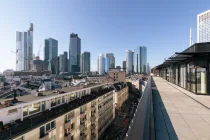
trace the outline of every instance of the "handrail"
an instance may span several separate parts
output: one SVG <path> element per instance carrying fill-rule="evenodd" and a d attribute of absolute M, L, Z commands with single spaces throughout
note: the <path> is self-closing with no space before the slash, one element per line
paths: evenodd
<path fill-rule="evenodd" d="M 151 81 L 151 77 L 148 77 L 147 83 L 144 91 L 137 107 L 135 111 L 134 116 L 131 122 L 125 138 L 125 140 L 155 140 L 154 123 L 153 111 L 152 94 Z"/>

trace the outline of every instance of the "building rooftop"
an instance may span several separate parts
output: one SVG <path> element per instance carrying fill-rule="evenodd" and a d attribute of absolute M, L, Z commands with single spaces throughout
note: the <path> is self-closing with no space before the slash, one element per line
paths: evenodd
<path fill-rule="evenodd" d="M 16 105 L 22 103 L 26 103 L 31 102 L 42 99 L 53 97 L 59 97 L 65 95 L 65 93 L 67 93 L 75 91 L 84 90 L 86 88 L 88 88 L 102 85 L 104 84 L 98 83 L 93 83 L 95 84 L 91 84 L 82 86 L 74 87 L 75 86 L 67 87 L 63 87 L 63 88 L 59 90 L 63 92 L 64 93 L 59 93 L 55 91 L 57 90 L 53 90 L 41 92 L 39 93 L 43 93 L 43 96 L 37 96 L 36 94 L 32 94 L 23 96 L 18 96 L 17 98 L 19 102 L 14 105 Z M 10 99 L 0 99 L 1 104 L 3 102 L 14 100 L 12 99 L 14 98 L 8 98 Z M 0 108 L 2 108 L 1 106 L 4 106 L 0 104 Z"/>

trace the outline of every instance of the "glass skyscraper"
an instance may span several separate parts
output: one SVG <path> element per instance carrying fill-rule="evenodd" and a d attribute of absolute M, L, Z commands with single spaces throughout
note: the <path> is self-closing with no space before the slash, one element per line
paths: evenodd
<path fill-rule="evenodd" d="M 58 41 L 52 38 L 47 38 L 49 39 L 45 39 L 44 57 L 44 60 L 48 62 L 48 70 L 52 71 L 53 75 L 54 74 L 58 73 L 59 64 L 58 59 Z"/>
<path fill-rule="evenodd" d="M 77 34 L 72 33 L 70 36 L 69 54 L 69 72 L 80 72 L 80 64 L 81 48 L 81 40 L 78 36 Z"/>
<path fill-rule="evenodd" d="M 16 70 L 18 71 L 27 70 L 31 70 L 30 65 L 30 61 L 33 60 L 33 25 L 31 22 L 29 30 L 26 32 L 16 32 Z"/>
<path fill-rule="evenodd" d="M 59 56 L 59 71 L 62 72 L 68 72 L 68 65 L 67 52 L 65 52 Z"/>
<path fill-rule="evenodd" d="M 84 52 L 83 54 L 82 52 L 81 59 L 81 63 L 80 61 L 81 66 L 80 67 L 80 71 L 81 73 L 85 73 L 86 74 L 90 72 L 90 65 L 91 67 L 90 62 L 90 52 Z"/>
<path fill-rule="evenodd" d="M 104 54 L 100 54 L 98 58 L 98 71 L 99 75 L 104 75 L 105 73 L 105 59 Z"/>
<path fill-rule="evenodd" d="M 133 63 L 134 61 L 134 73 L 146 73 L 147 71 L 147 48 L 143 46 L 140 46 L 136 48 L 134 52 L 133 61 L 134 59 Z"/>
<path fill-rule="evenodd" d="M 134 52 L 130 50 L 127 50 L 126 53 L 126 74 L 132 74 L 133 72 L 133 67 L 134 69 L 133 64 L 133 56 Z"/>
<path fill-rule="evenodd" d="M 107 53 L 106 56 L 106 58 L 110 59 L 109 60 L 109 68 L 115 68 L 115 58 L 113 53 Z"/>

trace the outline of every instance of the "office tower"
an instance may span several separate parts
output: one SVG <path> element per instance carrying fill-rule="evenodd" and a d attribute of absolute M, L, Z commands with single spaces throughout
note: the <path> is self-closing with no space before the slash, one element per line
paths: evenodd
<path fill-rule="evenodd" d="M 64 72 L 68 72 L 68 52 L 65 51 L 64 54 L 64 62 L 65 60 L 64 64 L 65 64 L 64 68 Z"/>
<path fill-rule="evenodd" d="M 64 54 L 60 54 L 59 59 L 59 71 L 62 72 L 60 73 L 65 72 L 65 61 Z"/>
<path fill-rule="evenodd" d="M 30 70 L 30 61 L 33 60 L 33 25 L 34 24 L 30 23 L 30 27 L 28 31 L 26 32 L 16 32 L 16 53 L 15 51 L 16 55 L 16 70 L 19 71 L 26 70 Z"/>
<path fill-rule="evenodd" d="M 147 74 L 151 73 L 150 72 L 150 66 L 148 62 L 147 64 Z"/>
<path fill-rule="evenodd" d="M 80 68 L 80 71 L 81 73 L 86 74 L 90 73 L 90 52 L 84 52 L 83 54 L 82 52 L 81 59 L 80 66 L 81 64 Z"/>
<path fill-rule="evenodd" d="M 69 72 L 80 72 L 80 63 L 81 47 L 81 40 L 78 36 L 77 34 L 72 33 L 70 36 L 69 54 Z"/>
<path fill-rule="evenodd" d="M 47 63 L 48 61 L 48 70 L 52 71 L 53 75 L 54 74 L 58 73 L 58 66 L 59 68 L 58 61 L 58 41 L 52 38 L 47 38 L 49 39 L 45 39 L 44 57 L 44 59 Z"/>
<path fill-rule="evenodd" d="M 110 60 L 107 56 L 105 59 L 105 71 L 107 74 L 110 68 Z"/>
<path fill-rule="evenodd" d="M 125 72 L 126 69 L 126 60 L 122 62 L 122 67 Z"/>
<path fill-rule="evenodd" d="M 99 75 L 104 75 L 105 73 L 105 59 L 104 54 L 100 54 L 98 58 L 98 71 Z"/>
<path fill-rule="evenodd" d="M 146 72 L 147 60 L 147 48 L 143 46 L 140 46 L 136 48 L 134 52 L 134 59 L 133 57 L 134 61 L 134 72 L 137 73 L 146 73 L 147 71 Z"/>
<path fill-rule="evenodd" d="M 197 39 L 198 43 L 206 42 L 210 42 L 210 10 L 206 11 L 197 15 Z"/>
<path fill-rule="evenodd" d="M 133 72 L 133 56 L 134 52 L 130 50 L 127 50 L 126 53 L 126 74 L 132 74 Z"/>
<path fill-rule="evenodd" d="M 115 68 L 115 58 L 113 53 L 107 53 L 106 56 L 108 59 L 109 57 L 110 65 L 109 67 L 111 68 Z"/>

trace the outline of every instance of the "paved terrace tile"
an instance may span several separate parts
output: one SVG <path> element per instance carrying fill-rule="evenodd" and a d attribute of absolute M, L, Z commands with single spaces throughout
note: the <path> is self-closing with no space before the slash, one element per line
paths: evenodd
<path fill-rule="evenodd" d="M 159 77 L 154 77 L 153 79 L 156 85 L 157 91 L 156 89 L 153 93 L 154 115 L 155 124 L 156 138 L 158 140 L 210 140 L 210 110 L 203 105 L 199 103 L 199 101 L 204 101 L 210 108 L 210 100 L 209 96 L 205 96 L 195 95 L 185 90 L 180 87 L 181 91 L 174 85 L 170 83 Z M 192 99 L 191 96 L 196 99 L 198 96 L 199 100 L 198 102 Z M 192 94 L 189 98 L 188 94 Z M 185 92 L 188 92 L 186 95 Z"/>

